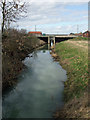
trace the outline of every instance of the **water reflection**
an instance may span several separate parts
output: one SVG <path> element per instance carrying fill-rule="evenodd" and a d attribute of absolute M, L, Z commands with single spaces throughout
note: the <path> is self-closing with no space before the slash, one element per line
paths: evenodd
<path fill-rule="evenodd" d="M 43 48 L 45 49 L 42 49 L 35 51 L 31 54 L 23 61 L 26 66 L 27 66 L 27 69 L 24 71 L 22 73 L 19 77 L 19 81 L 17 85 L 8 95 L 4 96 L 3 105 L 3 117 L 6 118 L 52 118 L 53 112 L 58 108 L 62 107 L 63 105 L 63 92 L 64 86 L 63 82 L 67 79 L 66 75 L 66 71 L 62 69 L 62 67 L 57 62 L 53 61 L 53 59 L 50 54 L 48 49 Z"/>

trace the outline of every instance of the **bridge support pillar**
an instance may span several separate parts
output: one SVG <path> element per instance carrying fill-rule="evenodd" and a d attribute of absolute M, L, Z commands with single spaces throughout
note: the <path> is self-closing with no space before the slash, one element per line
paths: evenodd
<path fill-rule="evenodd" d="M 55 38 L 54 36 L 53 40 L 54 46 L 55 44 Z"/>
<path fill-rule="evenodd" d="M 50 37 L 48 35 L 48 44 L 50 44 Z"/>

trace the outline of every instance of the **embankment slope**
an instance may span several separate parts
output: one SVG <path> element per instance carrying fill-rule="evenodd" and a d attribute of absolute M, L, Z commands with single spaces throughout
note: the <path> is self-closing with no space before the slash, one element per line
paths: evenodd
<path fill-rule="evenodd" d="M 88 105 L 88 41 L 86 40 L 79 39 L 77 40 L 70 40 L 59 43 L 55 46 L 54 53 L 55 58 L 56 56 L 56 60 L 58 60 L 62 66 L 67 72 L 67 76 L 68 78 L 66 82 L 65 81 L 64 97 L 65 103 L 64 108 L 59 111 L 56 112 L 54 116 L 57 118 L 90 118 L 90 107 Z M 55 53 L 57 54 L 55 57 Z"/>

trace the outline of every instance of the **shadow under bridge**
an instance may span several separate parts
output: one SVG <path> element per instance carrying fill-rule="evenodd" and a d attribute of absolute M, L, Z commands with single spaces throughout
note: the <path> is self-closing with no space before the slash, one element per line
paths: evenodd
<path fill-rule="evenodd" d="M 41 36 L 37 37 L 41 40 L 42 40 L 48 44 L 52 45 L 51 44 L 51 43 L 55 44 L 56 43 L 64 41 L 75 38 L 76 37 L 78 36 L 72 36 L 66 35 L 68 36 Z"/>

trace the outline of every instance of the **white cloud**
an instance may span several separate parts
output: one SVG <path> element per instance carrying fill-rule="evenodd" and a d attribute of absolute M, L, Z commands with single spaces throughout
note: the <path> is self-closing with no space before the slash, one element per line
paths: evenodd
<path fill-rule="evenodd" d="M 88 17 L 88 10 L 84 9 L 79 10 L 75 7 L 79 7 L 78 8 L 84 5 L 86 1 L 87 2 L 89 1 L 87 0 L 82 0 L 82 2 L 77 0 L 73 0 L 73 2 L 72 2 L 68 0 L 67 1 L 65 0 L 59 2 L 59 0 L 50 0 L 46 1 L 44 0 L 43 2 L 40 0 L 38 2 L 35 0 L 22 0 L 30 3 L 30 6 L 28 8 L 28 16 L 25 18 L 19 20 L 16 24 L 16 26 L 19 25 L 19 28 L 23 28 L 28 30 L 35 30 L 35 25 L 37 25 L 37 30 L 41 30 L 43 32 L 50 33 L 55 32 L 53 33 L 58 32 L 64 33 L 75 31 L 73 30 L 74 28 L 76 32 L 76 27 L 74 27 L 78 24 L 83 24 L 84 28 L 81 27 L 82 31 L 86 29 L 87 25 Z M 69 8 L 72 7 L 73 4 L 73 8 Z"/>
<path fill-rule="evenodd" d="M 59 2 L 71 2 L 71 0 L 45 0 L 41 1 L 43 0 L 38 0 L 38 2 L 50 2 L 54 3 Z M 73 0 L 73 2 L 89 2 L 89 0 Z M 37 0 L 24 0 L 22 1 L 31 2 L 37 2 Z"/>
<path fill-rule="evenodd" d="M 20 20 L 19 24 L 21 27 L 19 28 L 25 28 L 29 31 L 30 30 L 35 30 L 35 25 L 37 25 L 37 30 L 41 30 L 42 32 L 51 33 L 49 32 L 53 33 L 54 31 L 54 33 L 58 31 L 59 32 L 65 33 L 75 31 L 73 30 L 74 28 L 76 32 L 76 27 L 74 27 L 78 24 L 84 24 L 82 25 L 86 24 L 86 26 L 84 28 L 85 30 L 87 26 L 87 23 L 84 22 L 87 22 L 88 18 L 88 11 L 83 9 L 80 10 L 76 9 L 75 8 L 75 7 L 79 7 L 78 8 L 85 4 L 86 3 L 69 3 L 71 4 L 67 3 L 54 2 L 50 2 L 44 3 L 40 2 L 36 3 L 38 2 L 32 2 L 30 6 L 30 8 L 28 8 L 29 12 L 29 14 L 27 18 L 23 19 L 22 23 Z M 72 6 L 73 5 L 74 9 L 73 7 L 71 10 L 70 6 Z M 82 29 L 81 31 L 83 31 L 83 28 Z"/>

